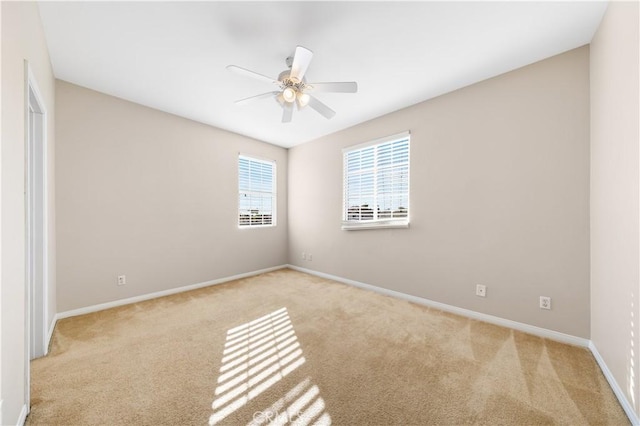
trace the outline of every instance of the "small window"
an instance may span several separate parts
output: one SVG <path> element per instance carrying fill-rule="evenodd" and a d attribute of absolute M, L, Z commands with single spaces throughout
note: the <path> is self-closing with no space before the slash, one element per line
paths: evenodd
<path fill-rule="evenodd" d="M 409 160 L 410 136 L 409 131 L 399 134 L 344 149 L 343 154 L 344 177 L 343 190 L 344 194 L 343 219 L 342 230 L 403 227 L 408 227 L 409 221 Z"/>
<path fill-rule="evenodd" d="M 239 178 L 239 204 L 238 223 L 240 227 L 276 226 L 276 168 L 275 161 L 264 160 L 240 155 L 238 172 Z"/>

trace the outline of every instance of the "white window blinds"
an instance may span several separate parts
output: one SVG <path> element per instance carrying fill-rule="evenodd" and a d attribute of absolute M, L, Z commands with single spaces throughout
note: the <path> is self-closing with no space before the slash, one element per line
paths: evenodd
<path fill-rule="evenodd" d="M 276 169 L 274 161 L 263 160 L 240 155 L 239 158 L 239 205 L 238 222 L 240 227 L 271 226 L 275 226 L 276 210 Z"/>
<path fill-rule="evenodd" d="M 343 229 L 364 229 L 382 227 L 407 227 L 409 222 L 409 160 L 410 136 L 409 132 L 400 134 L 348 148 L 343 151 L 344 177 L 344 192 Z"/>

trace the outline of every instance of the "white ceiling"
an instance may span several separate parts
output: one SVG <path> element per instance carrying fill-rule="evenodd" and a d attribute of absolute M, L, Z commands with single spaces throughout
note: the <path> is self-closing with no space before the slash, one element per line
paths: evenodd
<path fill-rule="evenodd" d="M 290 147 L 580 46 L 589 43 L 606 9 L 605 2 L 390 2 L 40 2 L 40 10 L 55 76 L 60 79 L 154 108 L 281 146 Z M 338 113 L 330 121 L 308 108 L 294 112 L 293 123 L 281 124 L 282 109 L 273 99 L 264 99 L 245 106 L 234 105 L 235 100 L 273 90 L 269 84 L 231 73 L 224 67 L 233 64 L 273 77 L 286 69 L 285 58 L 293 53 L 297 44 L 314 51 L 314 57 L 307 73 L 308 81 L 358 81 L 358 94 L 323 93 L 315 95 Z"/>

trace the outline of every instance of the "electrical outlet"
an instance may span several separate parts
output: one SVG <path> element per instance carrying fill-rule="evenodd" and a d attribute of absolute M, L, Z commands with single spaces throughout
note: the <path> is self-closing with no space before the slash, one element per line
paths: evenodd
<path fill-rule="evenodd" d="M 541 309 L 545 309 L 550 310 L 551 308 L 551 297 L 541 296 L 540 297 L 539 303 Z"/>
<path fill-rule="evenodd" d="M 310 252 L 307 256 L 307 260 L 310 261 L 312 261 L 312 255 Z"/>
<path fill-rule="evenodd" d="M 302 252 L 301 256 L 302 258 L 302 260 L 306 260 L 307 257 L 305 252 Z"/>
<path fill-rule="evenodd" d="M 121 286 L 126 284 L 126 276 L 124 275 L 119 275 L 117 281 L 118 286 Z"/>
<path fill-rule="evenodd" d="M 486 286 L 484 285 L 477 285 L 476 288 L 476 295 L 482 297 L 486 297 Z"/>

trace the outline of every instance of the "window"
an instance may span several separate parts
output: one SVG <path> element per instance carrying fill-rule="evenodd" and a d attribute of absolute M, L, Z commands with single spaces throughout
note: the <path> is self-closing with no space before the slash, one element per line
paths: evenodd
<path fill-rule="evenodd" d="M 352 147 L 343 150 L 344 179 L 343 187 L 344 191 L 343 222 L 342 229 L 365 229 L 399 227 L 408 227 L 409 221 L 409 158 L 410 136 L 409 131 L 404 133 L 380 139 Z"/>
<path fill-rule="evenodd" d="M 258 159 L 240 155 L 239 158 L 239 202 L 238 223 L 240 227 L 275 226 L 276 202 L 276 166 L 274 161 Z"/>

